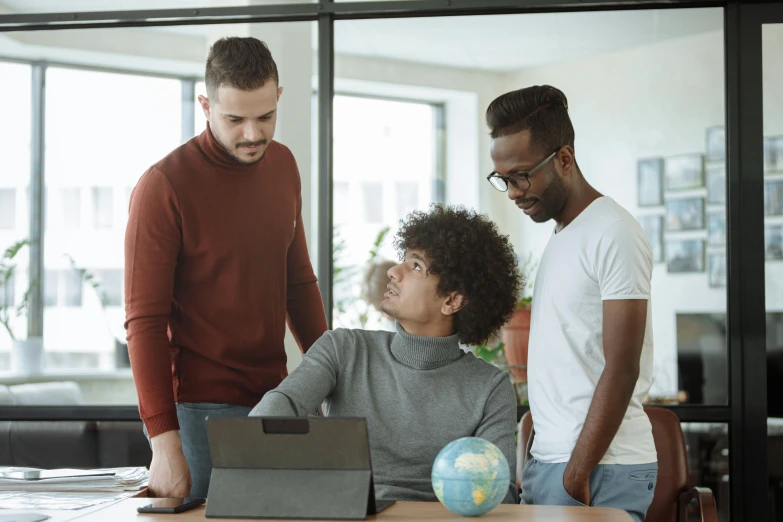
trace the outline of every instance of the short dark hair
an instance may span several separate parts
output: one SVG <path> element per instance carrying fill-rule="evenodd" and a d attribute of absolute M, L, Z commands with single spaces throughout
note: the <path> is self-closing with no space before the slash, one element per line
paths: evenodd
<path fill-rule="evenodd" d="M 225 37 L 214 42 L 210 48 L 206 63 L 205 78 L 206 87 L 208 98 L 216 97 L 217 91 L 220 86 L 227 86 L 246 91 L 257 89 L 270 81 L 279 82 L 277 66 L 266 44 L 258 39 L 251 37 Z"/>
<path fill-rule="evenodd" d="M 566 145 L 574 148 L 574 129 L 568 113 L 568 102 L 564 93 L 555 87 L 544 85 L 524 88 L 506 93 L 493 100 L 486 111 L 486 121 L 493 139 L 527 130 L 531 133 L 531 145 L 535 152 L 549 154 Z"/>
<path fill-rule="evenodd" d="M 486 216 L 460 206 L 454 207 L 441 204 L 433 204 L 428 212 L 414 211 L 403 221 L 393 243 L 402 260 L 406 250 L 421 249 L 428 258 L 428 272 L 439 276 L 437 291 L 440 296 L 456 291 L 466 298 L 467 304 L 455 314 L 455 328 L 461 342 L 468 345 L 484 344 L 509 320 L 516 306 L 523 283 L 512 246 L 508 237 L 499 233 L 495 224 Z"/>

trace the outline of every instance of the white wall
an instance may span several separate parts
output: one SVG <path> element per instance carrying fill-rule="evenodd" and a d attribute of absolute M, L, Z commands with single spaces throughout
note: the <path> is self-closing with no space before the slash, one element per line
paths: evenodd
<path fill-rule="evenodd" d="M 536 84 L 550 84 L 563 90 L 568 98 L 571 117 L 576 131 L 575 147 L 577 160 L 587 180 L 605 195 L 611 196 L 635 215 L 663 213 L 663 209 L 639 209 L 637 205 L 636 161 L 641 158 L 705 151 L 705 128 L 724 124 L 724 95 L 723 32 L 719 31 L 591 57 L 574 62 L 525 70 L 511 76 L 506 86 L 508 90 Z M 664 263 L 655 264 L 653 276 L 653 322 L 656 351 L 656 380 L 654 392 L 670 393 L 677 391 L 676 354 L 677 347 L 676 312 L 726 312 L 726 289 L 709 287 L 706 273 L 669 274 Z M 779 61 L 782 38 L 769 35 L 764 39 L 768 49 L 777 48 L 776 56 L 764 56 L 767 68 L 776 72 L 765 77 L 765 98 L 768 116 L 779 115 L 765 122 L 765 133 L 783 133 L 779 92 L 783 92 L 783 69 Z M 541 254 L 551 231 L 551 224 L 537 225 L 520 216 L 515 237 L 525 250 Z M 783 309 L 783 293 L 779 292 L 783 265 L 768 263 L 768 302 L 771 309 Z M 706 231 L 689 233 L 665 234 L 665 238 L 706 238 Z M 694 191 L 693 195 L 707 194 L 703 189 Z M 708 247 L 707 252 L 722 250 Z"/>

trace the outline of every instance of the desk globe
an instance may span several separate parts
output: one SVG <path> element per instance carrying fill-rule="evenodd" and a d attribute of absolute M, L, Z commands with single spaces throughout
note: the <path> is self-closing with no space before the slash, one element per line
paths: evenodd
<path fill-rule="evenodd" d="M 456 440 L 446 445 L 438 454 L 433 465 L 431 478 L 434 492 L 442 504 L 451 511 L 462 516 L 480 516 L 492 510 L 502 502 L 509 490 L 510 480 L 509 464 L 503 453 L 493 444 L 483 439 L 474 437 L 464 437 Z"/>

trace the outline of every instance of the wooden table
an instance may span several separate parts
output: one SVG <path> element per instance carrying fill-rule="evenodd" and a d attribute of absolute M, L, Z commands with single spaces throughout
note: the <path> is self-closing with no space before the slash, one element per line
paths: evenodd
<path fill-rule="evenodd" d="M 557 506 L 528 506 L 504 504 L 477 520 L 520 522 L 632 522 L 631 517 L 624 510 L 605 508 L 561 507 Z M 148 499 L 132 498 L 115 503 L 99 510 L 84 514 L 69 520 L 76 522 L 189 522 L 208 520 L 228 520 L 235 521 L 238 519 L 206 519 L 204 507 L 174 515 L 137 514 L 136 508 L 150 503 Z M 399 502 L 377 515 L 366 518 L 368 521 L 391 522 L 421 520 L 451 522 L 467 522 L 468 518 L 451 513 L 439 503 Z"/>

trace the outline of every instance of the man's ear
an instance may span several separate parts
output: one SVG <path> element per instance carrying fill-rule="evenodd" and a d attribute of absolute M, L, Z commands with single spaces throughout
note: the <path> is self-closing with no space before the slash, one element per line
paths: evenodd
<path fill-rule="evenodd" d="M 209 99 L 205 96 L 199 94 L 198 99 L 199 103 L 201 106 L 205 116 L 208 120 L 210 117 L 210 113 L 211 107 Z"/>
<path fill-rule="evenodd" d="M 468 302 L 464 295 L 456 292 L 452 292 L 442 304 L 441 312 L 445 315 L 453 315 L 466 306 Z"/>
<path fill-rule="evenodd" d="M 575 165 L 575 156 L 573 148 L 569 146 L 564 146 L 558 151 L 556 159 L 561 165 L 562 170 L 566 173 L 570 173 L 574 169 Z"/>

